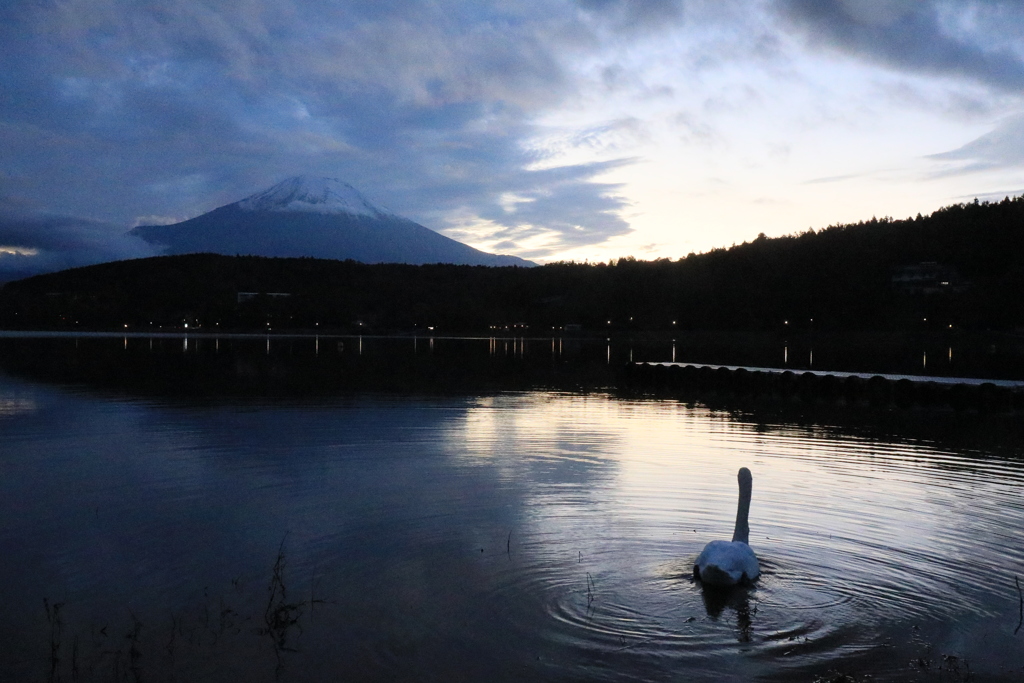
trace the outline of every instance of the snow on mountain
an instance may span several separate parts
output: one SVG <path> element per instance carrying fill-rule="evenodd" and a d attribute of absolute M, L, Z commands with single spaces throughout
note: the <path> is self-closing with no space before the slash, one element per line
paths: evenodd
<path fill-rule="evenodd" d="M 350 214 L 360 216 L 376 217 L 393 216 L 392 212 L 377 207 L 370 202 L 357 190 L 349 184 L 334 178 L 306 176 L 295 176 L 238 202 L 239 208 L 246 211 L 304 212 L 326 214 Z"/>

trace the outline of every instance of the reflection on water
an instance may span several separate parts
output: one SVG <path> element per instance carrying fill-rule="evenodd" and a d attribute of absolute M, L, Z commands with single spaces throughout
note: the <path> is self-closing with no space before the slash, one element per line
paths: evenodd
<path fill-rule="evenodd" d="M 29 398 L 17 397 L 8 397 L 0 396 L 0 417 L 8 417 L 32 413 L 37 409 L 35 401 Z"/>
<path fill-rule="evenodd" d="M 579 336 L 459 338 L 420 336 L 400 338 L 355 336 L 351 338 L 275 335 L 163 335 L 125 334 L 119 337 L 118 350 L 133 357 L 146 350 L 165 355 L 173 350 L 182 355 L 216 353 L 223 347 L 233 352 L 246 352 L 258 342 L 263 356 L 319 356 L 322 342 L 344 354 L 347 339 L 352 358 L 368 355 L 376 359 L 409 356 L 406 345 L 411 341 L 413 356 L 419 355 L 421 348 L 463 361 L 500 356 L 534 362 L 585 357 L 588 363 L 615 366 L 628 362 L 679 362 L 762 367 L 783 367 L 869 373 L 921 374 L 999 379 L 1024 379 L 1024 338 L 1016 334 L 964 333 L 923 336 L 871 333 L 826 334 L 818 332 L 806 337 L 777 337 L 771 334 L 690 333 L 663 339 L 657 336 L 601 338 Z M 0 332 L 0 360 L 9 360 L 9 346 L 34 338 L 38 345 L 84 348 L 91 354 L 110 337 L 101 333 L 39 333 Z"/>
<path fill-rule="evenodd" d="M 130 678 L 131 646 L 142 653 L 135 663 L 142 679 L 221 680 L 694 680 L 807 679 L 832 668 L 897 681 L 919 674 L 937 676 L 945 654 L 965 658 L 980 676 L 1014 678 L 1024 664 L 1017 641 L 1018 599 L 1013 578 L 1024 573 L 1021 441 L 1008 438 L 995 445 L 973 439 L 950 440 L 929 414 L 918 415 L 925 426 L 824 415 L 619 398 L 611 394 L 543 390 L 453 392 L 447 395 L 367 392 L 360 383 L 343 392 L 252 398 L 233 390 L 217 396 L 173 397 L 89 371 L 113 372 L 126 356 L 119 337 L 112 357 L 75 355 L 75 373 L 46 353 L 39 364 L 3 358 L 19 375 L 0 375 L 0 550 L 5 619 L 0 620 L 0 679 L 42 679 L 50 672 L 52 635 L 42 601 L 63 602 L 61 675 L 69 680 L 74 650 L 83 680 L 110 680 L 117 665 Z M 755 474 L 750 536 L 764 575 L 750 590 L 708 593 L 692 580 L 692 561 L 706 542 L 731 535 L 740 465 Z M 250 355 L 194 339 L 189 364 L 165 355 L 171 372 L 209 371 L 235 377 L 301 371 L 301 364 L 262 365 L 266 340 L 258 338 Z M 283 538 L 290 600 L 307 603 L 281 667 L 263 628 L 270 569 Z M 269 358 L 355 356 L 356 339 L 339 347 L 274 338 Z M 482 357 L 504 363 L 505 350 L 481 339 Z M 349 374 L 356 367 L 329 362 L 319 372 Z M 546 343 L 527 347 L 525 355 L 553 354 L 556 347 Z M 128 347 L 148 352 L 150 340 L 130 339 Z M 422 341 L 399 340 L 411 358 Z M 372 358 L 376 341 L 367 337 L 363 359 Z M 591 359 L 605 367 L 607 344 Z M 508 359 L 524 355 L 510 339 Z M 399 366 L 433 372 L 442 366 Z"/>

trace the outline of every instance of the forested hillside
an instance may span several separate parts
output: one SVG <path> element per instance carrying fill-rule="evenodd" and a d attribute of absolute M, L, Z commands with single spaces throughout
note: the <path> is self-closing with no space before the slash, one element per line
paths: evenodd
<path fill-rule="evenodd" d="M 759 237 L 752 242 L 673 260 L 638 261 L 628 257 L 608 264 L 557 263 L 534 268 L 431 265 L 366 264 L 305 258 L 286 259 L 198 254 L 116 262 L 45 275 L 7 284 L 0 293 L 0 324 L 5 328 L 104 329 L 196 326 L 225 329 L 322 329 L 402 332 L 431 326 L 446 332 L 485 332 L 496 326 L 526 325 L 540 333 L 572 323 L 588 330 L 783 329 L 905 329 L 938 328 L 1011 329 L 1024 325 L 1024 196 L 995 203 L 970 203 L 945 207 L 929 216 L 903 220 L 879 219 L 776 238 Z"/>

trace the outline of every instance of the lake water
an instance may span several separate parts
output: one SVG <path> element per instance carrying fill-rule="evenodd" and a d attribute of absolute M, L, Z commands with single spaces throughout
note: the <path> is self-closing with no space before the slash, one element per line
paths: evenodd
<path fill-rule="evenodd" d="M 442 341 L 315 340 L 207 340 L 118 339 L 6 340 L 0 347 L 0 610 L 0 680 L 467 680 L 810 680 L 829 671 L 905 680 L 1023 680 L 1024 666 L 1018 577 L 1024 578 L 1024 448 L 1013 417 L 770 405 L 748 406 L 620 395 L 600 371 L 605 348 L 576 350 L 577 363 L 537 361 L 541 369 L 508 363 L 549 349 L 546 344 L 466 339 L 443 363 L 412 361 L 444 356 Z M 693 560 L 707 541 L 731 537 L 740 466 L 752 469 L 751 541 L 764 573 L 753 588 L 723 594 L 707 592 L 691 577 Z"/>

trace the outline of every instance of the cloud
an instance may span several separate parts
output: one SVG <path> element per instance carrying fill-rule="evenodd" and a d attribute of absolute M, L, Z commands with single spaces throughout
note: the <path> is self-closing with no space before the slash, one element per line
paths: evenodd
<path fill-rule="evenodd" d="M 613 162 L 593 163 L 534 171 L 524 177 L 515 193 L 526 201 L 517 202 L 512 212 L 508 207 L 495 207 L 482 213 L 482 217 L 501 227 L 491 233 L 490 238 L 506 241 L 524 242 L 532 238 L 543 238 L 546 243 L 544 253 L 535 253 L 535 257 L 569 248 L 603 243 L 612 237 L 623 235 L 632 231 L 629 225 L 619 214 L 629 204 L 620 194 L 621 187 L 613 183 L 599 183 L 591 181 L 593 177 L 634 161 L 621 160 Z"/>
<path fill-rule="evenodd" d="M 722 143 L 722 138 L 712 125 L 702 118 L 694 116 L 691 112 L 685 111 L 676 114 L 672 119 L 673 125 L 678 129 L 681 139 L 688 144 L 696 144 L 709 147 Z"/>
<path fill-rule="evenodd" d="M 621 153 L 632 148 L 637 144 L 649 142 L 652 134 L 645 122 L 635 117 L 625 117 L 588 126 L 564 128 L 560 127 L 547 131 L 542 140 L 535 140 L 530 149 L 541 158 L 555 158 L 580 150 L 601 154 L 606 157 L 610 154 Z"/>
<path fill-rule="evenodd" d="M 455 0 L 434 3 L 306 0 L 241 0 L 210 5 L 190 1 L 66 0 L 58 5 L 17 0 L 4 5 L 0 37 L 7 47 L 0 56 L 0 144 L 7 151 L 0 163 L 0 193 L 53 213 L 131 226 L 145 216 L 193 216 L 238 199 L 293 174 L 308 173 L 342 177 L 394 209 L 437 229 L 442 211 L 458 208 L 492 216 L 501 192 L 535 191 L 537 153 L 524 143 L 536 134 L 532 117 L 572 96 L 577 85 L 566 66 L 574 56 L 597 48 L 602 30 L 642 31 L 681 17 L 681 3 L 664 0 L 465 3 Z M 564 230 L 566 210 L 591 237 L 606 234 L 615 203 L 585 165 L 551 192 L 574 202 L 572 208 L 532 219 L 549 231 Z"/>
<path fill-rule="evenodd" d="M 835 183 L 857 178 L 862 177 L 862 174 L 844 174 L 840 175 L 814 178 L 802 182 L 806 185 Z"/>
<path fill-rule="evenodd" d="M 913 83 L 908 79 L 899 79 L 898 81 L 876 83 L 875 87 L 888 104 L 899 109 L 915 109 L 928 112 L 941 112 L 952 120 L 973 121 L 983 118 L 991 118 L 992 114 L 1013 106 L 1015 97 L 1009 94 L 999 95 L 986 88 L 943 87 L 936 88 L 927 86 L 921 83 Z"/>
<path fill-rule="evenodd" d="M 1014 190 L 1010 190 L 966 195 L 960 195 L 957 199 L 968 201 L 976 199 L 981 201 L 998 202 L 1004 199 L 1024 196 L 1024 188 L 1019 188 Z"/>
<path fill-rule="evenodd" d="M 1024 84 L 1024 7 L 1000 0 L 766 0 L 760 3 L 720 0 L 441 0 L 425 3 L 408 0 L 230 0 L 214 3 L 187 0 L 6 0 L 0 7 L 0 194 L 23 214 L 77 216 L 65 224 L 70 232 L 101 224 L 130 228 L 155 216 L 187 218 L 239 199 L 291 175 L 310 174 L 344 178 L 374 200 L 429 227 L 490 243 L 529 245 L 532 259 L 556 254 L 561 246 L 595 245 L 629 232 L 622 189 L 602 176 L 626 164 L 665 127 L 651 111 L 685 112 L 666 124 L 695 151 L 730 146 L 733 120 L 772 105 L 771 79 L 795 78 L 793 33 L 814 50 L 836 51 L 895 70 L 976 83 L 959 105 L 965 117 L 987 115 L 992 92 L 1013 100 Z M 541 124 L 551 112 L 562 112 L 563 136 L 553 141 Z M 995 151 L 971 150 L 990 164 Z M 701 87 L 724 74 L 721 89 Z M 603 162 L 566 165 L 565 157 Z M 509 195 L 526 199 L 507 211 Z"/>
<path fill-rule="evenodd" d="M 146 257 L 156 255 L 154 248 L 139 239 L 125 234 L 120 226 L 68 217 L 19 215 L 0 212 L 0 282 L 9 281 L 36 274 L 115 260 Z"/>
<path fill-rule="evenodd" d="M 1024 22 L 1024 6 L 1008 0 L 974 0 L 959 2 L 940 0 L 777 0 L 776 8 L 789 27 L 803 33 L 812 46 L 830 48 L 898 70 L 973 80 L 1001 90 L 1019 92 L 1024 85 L 1024 56 L 1021 51 Z"/>
<path fill-rule="evenodd" d="M 435 224 L 443 222 L 446 226 L 443 232 L 453 238 L 492 250 L 511 251 L 526 258 L 543 258 L 568 248 L 600 244 L 613 237 L 630 233 L 632 229 L 619 213 L 629 206 L 618 184 L 595 181 L 596 177 L 632 163 L 633 158 L 612 161 L 539 169 L 498 178 L 477 178 L 477 189 L 462 194 L 477 199 L 472 206 L 459 206 L 457 197 L 452 198 L 449 210 L 438 215 Z"/>
<path fill-rule="evenodd" d="M 678 23 L 684 18 L 684 3 L 680 0 L 576 0 L 578 6 L 616 31 L 634 32 L 655 30 Z"/>
<path fill-rule="evenodd" d="M 1020 108 L 1020 94 L 1024 88 L 1024 4 L 1007 0 L 969 0 L 955 3 L 948 0 L 777 0 L 775 7 L 787 28 L 803 34 L 811 47 L 833 50 L 906 74 L 914 74 L 941 78 L 938 90 L 903 80 L 880 87 L 884 97 L 898 106 L 940 111 L 952 119 L 976 119 Z M 1024 114 L 1004 119 L 990 132 L 958 148 L 927 157 L 935 161 L 950 162 L 936 175 L 947 176 L 998 168 L 1009 168 L 1024 165 Z M 832 177 L 807 182 L 830 182 Z"/>
<path fill-rule="evenodd" d="M 929 156 L 932 160 L 955 162 L 963 162 L 943 175 L 974 172 L 996 168 L 1017 167 L 1024 166 L 1024 114 L 1004 119 L 990 132 L 954 150 Z"/>

